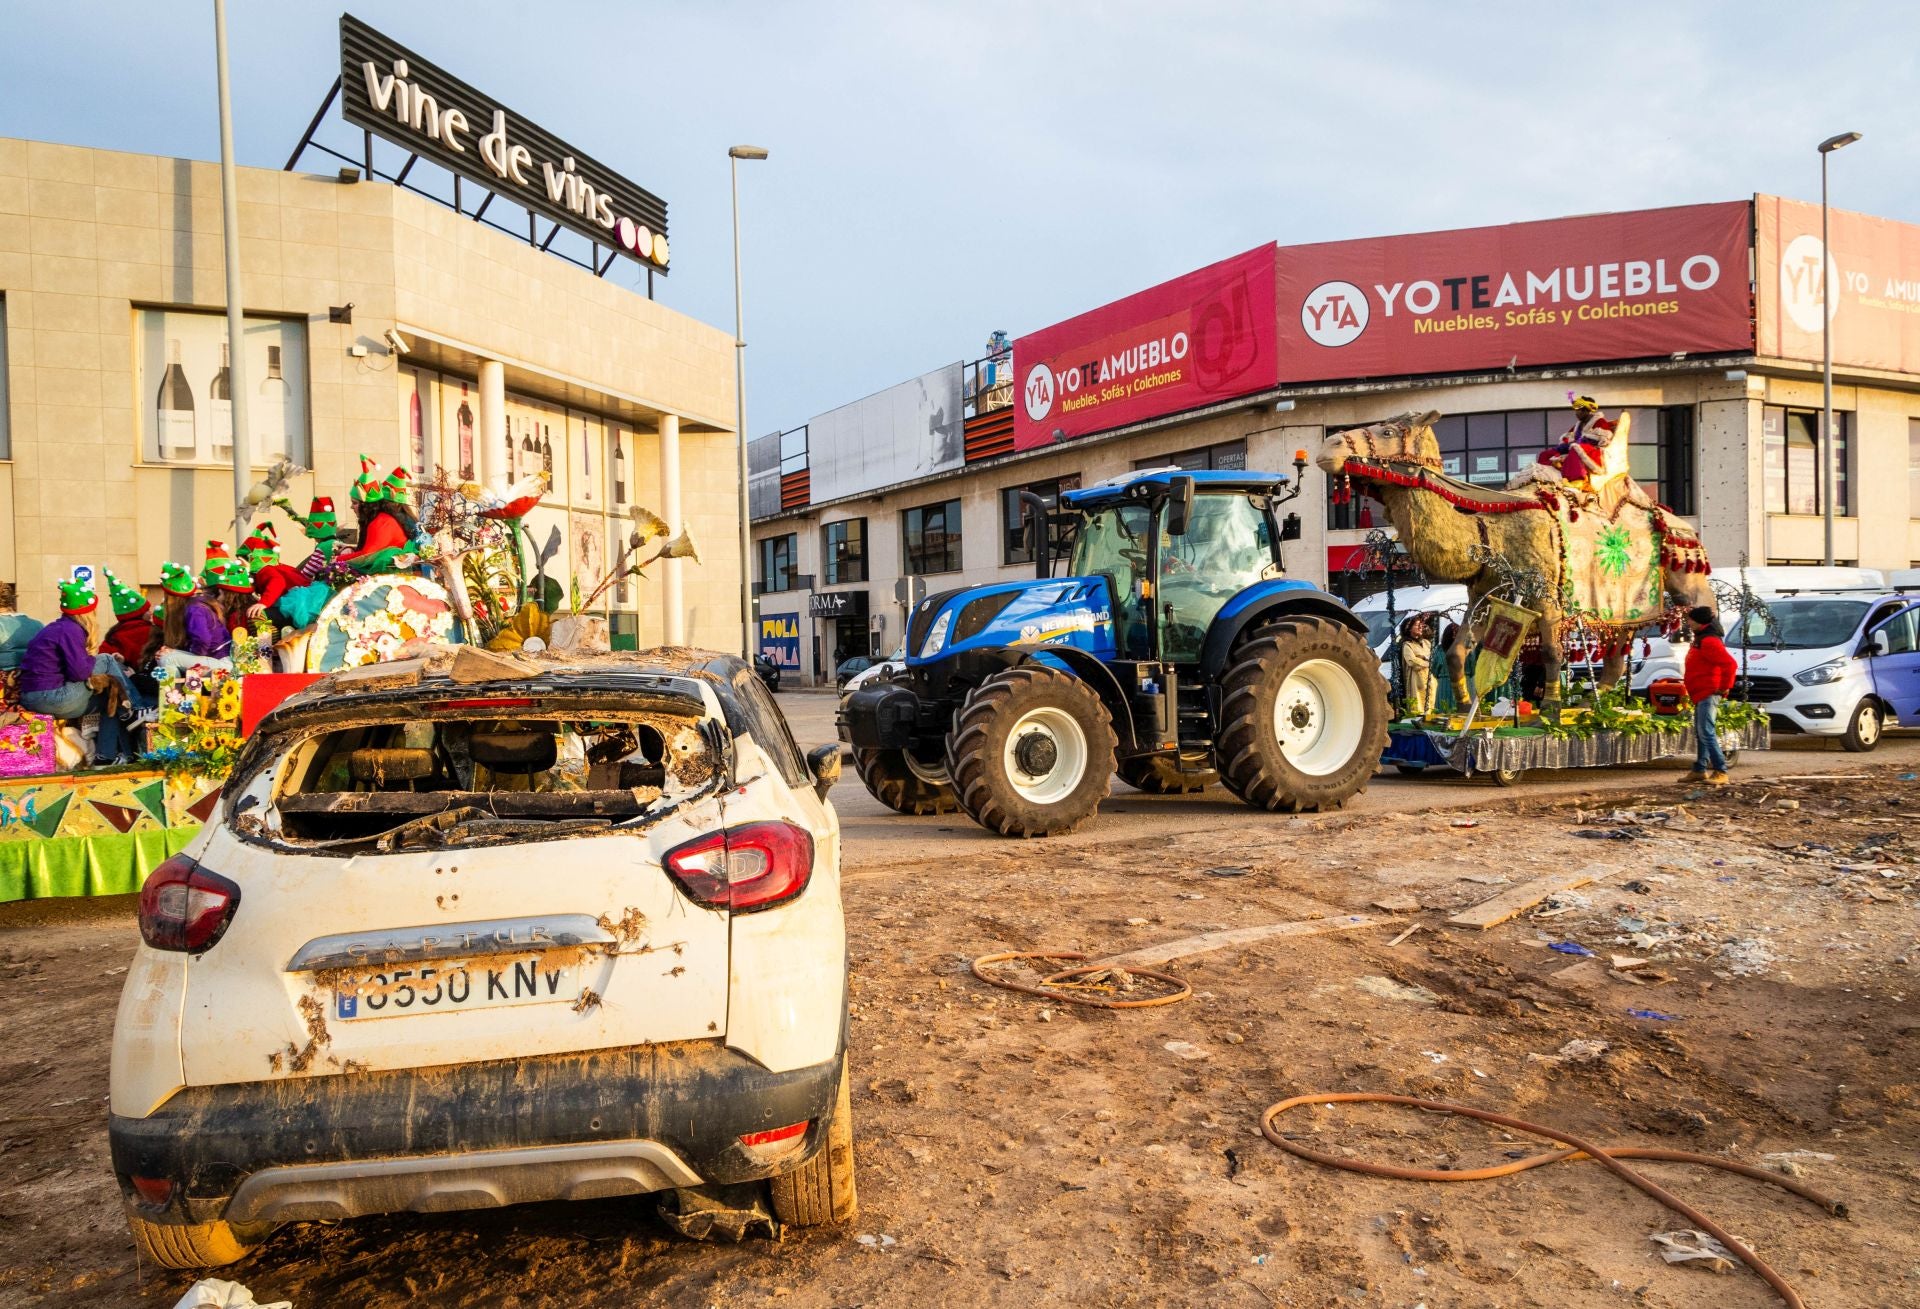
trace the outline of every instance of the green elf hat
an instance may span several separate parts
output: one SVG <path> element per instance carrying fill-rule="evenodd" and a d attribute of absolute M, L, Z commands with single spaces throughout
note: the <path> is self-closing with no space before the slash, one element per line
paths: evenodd
<path fill-rule="evenodd" d="M 252 567 L 257 568 L 274 563 L 278 561 L 277 544 L 260 531 L 254 531 L 241 545 L 238 557 L 249 562 Z"/>
<path fill-rule="evenodd" d="M 382 484 L 385 501 L 405 506 L 408 502 L 411 474 L 405 467 L 394 467 Z"/>
<path fill-rule="evenodd" d="M 374 460 L 363 453 L 360 457 L 361 463 L 361 473 L 351 488 L 350 497 L 355 503 L 378 503 L 387 498 L 387 492 L 379 477 Z"/>
<path fill-rule="evenodd" d="M 162 589 L 167 595 L 190 596 L 196 591 L 195 580 L 190 570 L 177 562 L 167 561 L 162 564 L 160 571 Z"/>
<path fill-rule="evenodd" d="M 235 558 L 223 561 L 215 582 L 218 589 L 228 592 L 251 594 L 254 588 L 253 583 L 252 568 L 245 558 Z"/>
<path fill-rule="evenodd" d="M 218 584 L 221 572 L 230 557 L 224 543 L 218 540 L 209 540 L 206 544 L 206 555 L 201 574 L 201 580 L 205 585 L 212 587 Z"/>
<path fill-rule="evenodd" d="M 91 569 L 84 566 L 75 569 L 71 579 L 56 582 L 60 596 L 59 607 L 62 612 L 68 614 L 90 613 L 96 609 L 98 601 Z"/>
<path fill-rule="evenodd" d="M 115 618 L 127 618 L 146 613 L 150 608 L 150 602 L 142 590 L 127 583 L 112 573 L 110 569 L 102 569 L 109 586 L 109 598 Z"/>
<path fill-rule="evenodd" d="M 312 501 L 309 515 L 304 524 L 305 533 L 312 541 L 331 540 L 337 533 L 338 521 L 335 506 L 330 496 L 315 496 Z"/>

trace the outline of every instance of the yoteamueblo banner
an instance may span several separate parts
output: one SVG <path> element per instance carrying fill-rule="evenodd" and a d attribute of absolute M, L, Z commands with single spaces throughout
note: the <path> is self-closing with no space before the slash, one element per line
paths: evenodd
<path fill-rule="evenodd" d="M 1829 312 L 1834 363 L 1910 373 L 1920 372 L 1920 227 L 1847 211 L 1829 211 L 1828 279 L 1834 291 Z M 1822 360 L 1823 312 L 1821 219 L 1820 206 L 1761 194 L 1755 198 L 1755 232 L 1760 355 L 1809 361 Z"/>
<path fill-rule="evenodd" d="M 1749 203 L 1736 201 L 1278 248 L 1279 375 L 1287 383 L 1416 375 L 1753 349 L 1754 333 L 1748 284 Z"/>
<path fill-rule="evenodd" d="M 1021 451 L 1225 400 L 1276 386 L 1274 246 L 1265 245 L 1015 340 L 1013 374 L 1019 388 L 1014 409 L 1014 448 Z"/>

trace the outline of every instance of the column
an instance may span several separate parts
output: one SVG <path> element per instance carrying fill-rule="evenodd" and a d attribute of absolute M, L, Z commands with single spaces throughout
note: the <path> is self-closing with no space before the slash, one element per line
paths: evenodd
<path fill-rule="evenodd" d="M 661 465 L 661 515 L 668 525 L 669 535 L 676 534 L 684 527 L 681 495 L 679 426 L 677 414 L 660 417 L 659 438 Z M 673 646 L 685 644 L 682 584 L 682 559 L 666 559 L 661 562 L 663 617 L 662 644 Z"/>
<path fill-rule="evenodd" d="M 507 427 L 504 388 L 504 365 L 499 361 L 482 359 L 479 365 L 478 375 L 479 425 L 476 475 L 482 485 L 490 485 L 496 477 L 503 476 L 507 471 L 503 456 Z"/>

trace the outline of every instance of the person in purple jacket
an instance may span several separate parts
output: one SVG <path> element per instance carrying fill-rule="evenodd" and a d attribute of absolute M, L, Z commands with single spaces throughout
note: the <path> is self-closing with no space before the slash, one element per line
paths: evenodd
<path fill-rule="evenodd" d="M 123 709 L 130 717 L 138 701 L 125 669 L 114 656 L 92 654 L 97 598 L 90 569 L 77 569 L 72 580 L 59 582 L 61 617 L 43 628 L 29 643 L 20 665 L 20 699 L 22 709 L 61 720 L 74 720 L 96 711 L 101 719 L 95 742 L 96 763 L 121 764 L 131 760 L 123 718 L 109 707 L 108 688 L 117 681 L 123 694 Z"/>
<path fill-rule="evenodd" d="M 209 560 L 206 589 L 199 588 L 188 568 L 170 561 L 163 564 L 161 570 L 162 589 L 166 596 L 162 623 L 157 628 L 162 646 L 202 658 L 223 659 L 231 655 L 231 635 L 222 605 L 217 597 L 215 564 L 224 560 Z"/>

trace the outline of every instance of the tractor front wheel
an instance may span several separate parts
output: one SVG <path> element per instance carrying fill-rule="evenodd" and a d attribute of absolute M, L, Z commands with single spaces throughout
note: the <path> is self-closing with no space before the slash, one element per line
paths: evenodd
<path fill-rule="evenodd" d="M 1387 704 L 1375 657 L 1358 635 L 1331 620 L 1301 615 L 1279 618 L 1258 628 L 1236 649 L 1222 679 L 1222 721 L 1217 752 L 1222 784 L 1249 804 L 1272 811 L 1314 811 L 1338 808 L 1367 786 L 1387 741 Z"/>
<path fill-rule="evenodd" d="M 966 698 L 947 741 L 948 768 L 960 807 L 981 825 L 1004 836 L 1033 837 L 1068 833 L 1090 819 L 1109 790 L 1117 742 L 1106 705 L 1085 682 L 1053 668 L 1024 664 L 991 675 Z"/>
<path fill-rule="evenodd" d="M 855 749 L 853 753 L 856 772 L 875 799 L 895 812 L 910 815 L 951 814 L 958 806 L 944 763 L 927 765 L 902 749 Z"/>

